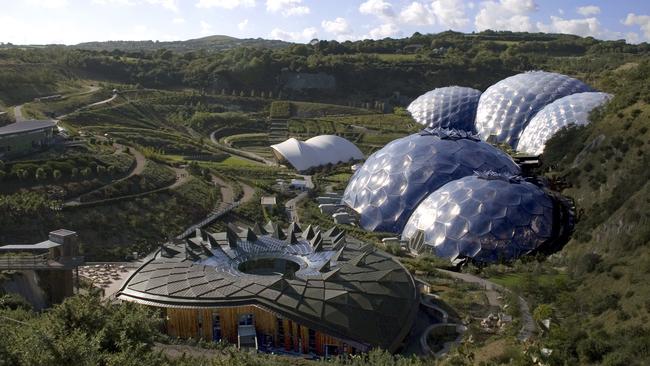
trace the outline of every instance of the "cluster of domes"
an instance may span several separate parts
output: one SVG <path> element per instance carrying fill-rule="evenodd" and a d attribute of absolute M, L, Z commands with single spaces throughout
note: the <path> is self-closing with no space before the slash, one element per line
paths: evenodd
<path fill-rule="evenodd" d="M 602 105 L 612 97 L 607 94 L 596 92 L 588 85 L 581 81 L 562 74 L 540 71 L 532 71 L 515 75 L 502 80 L 491 86 L 483 93 L 472 88 L 453 86 L 434 89 L 415 99 L 407 108 L 416 122 L 428 127 L 450 128 L 479 133 L 480 138 L 486 141 L 491 138 L 496 142 L 507 144 L 518 151 L 531 154 L 541 154 L 546 141 L 562 128 L 573 124 L 583 125 L 588 123 L 588 115 L 593 109 Z M 535 120 L 534 127 L 527 128 Z M 518 142 L 525 137 L 526 143 Z"/>
<path fill-rule="evenodd" d="M 519 174 L 519 168 L 507 154 L 467 133 L 437 129 L 426 129 L 421 132 L 393 141 L 369 157 L 362 167 L 355 172 L 348 185 L 343 196 L 343 202 L 360 214 L 360 225 L 367 230 L 399 233 L 416 207 L 428 194 L 449 182 L 470 175 L 475 171 L 489 170 L 512 174 Z"/>
<path fill-rule="evenodd" d="M 538 249 L 545 243 L 553 241 L 559 232 L 557 211 L 559 203 L 541 188 L 518 177 L 520 169 L 506 153 L 472 135 L 476 131 L 482 140 L 507 144 L 520 151 L 531 154 L 541 154 L 548 139 L 561 129 L 572 124 L 583 125 L 588 123 L 588 115 L 595 108 L 601 106 L 611 98 L 609 94 L 596 92 L 588 85 L 576 79 L 556 73 L 533 71 L 512 76 L 495 84 L 482 93 L 474 89 L 455 86 L 435 89 L 424 94 L 409 105 L 408 110 L 416 121 L 426 127 L 423 131 L 391 142 L 368 158 L 364 165 L 355 172 L 344 193 L 343 202 L 360 215 L 360 225 L 367 230 L 401 233 L 413 252 L 430 252 L 449 259 L 470 258 L 480 261 L 510 260 Z"/>

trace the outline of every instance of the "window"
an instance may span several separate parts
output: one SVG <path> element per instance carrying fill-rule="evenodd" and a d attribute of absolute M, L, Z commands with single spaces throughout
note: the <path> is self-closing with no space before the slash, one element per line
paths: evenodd
<path fill-rule="evenodd" d="M 253 325 L 253 314 L 243 314 L 239 316 L 239 325 Z"/>
<path fill-rule="evenodd" d="M 308 330 L 308 337 L 309 345 L 308 343 L 309 348 L 308 349 L 310 353 L 316 353 L 316 331 L 310 328 Z"/>
<path fill-rule="evenodd" d="M 218 312 L 213 312 L 212 315 L 212 340 L 215 341 L 220 341 L 221 339 L 221 331 L 220 320 L 220 316 Z"/>

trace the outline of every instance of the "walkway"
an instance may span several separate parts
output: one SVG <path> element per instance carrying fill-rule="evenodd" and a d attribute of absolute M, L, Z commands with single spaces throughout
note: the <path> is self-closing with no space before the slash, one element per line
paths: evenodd
<path fill-rule="evenodd" d="M 221 144 L 215 136 L 216 130 L 210 134 L 210 139 L 212 143 L 220 149 L 231 154 L 259 163 L 262 163 L 266 165 L 273 166 L 278 166 L 275 162 L 264 158 L 254 153 L 227 146 L 223 144 Z"/>
<path fill-rule="evenodd" d="M 135 175 L 140 175 L 143 171 L 146 163 L 146 159 L 142 153 L 135 149 L 129 146 L 129 152 L 135 159 L 135 166 L 133 170 L 126 176 L 117 180 L 112 181 L 93 190 L 89 192 L 86 192 L 75 197 L 67 200 L 63 203 L 63 206 L 76 206 L 81 204 L 80 196 L 98 191 L 104 188 L 109 185 L 128 179 Z M 116 153 L 126 151 L 127 147 L 121 144 L 113 143 L 116 148 Z"/>
<path fill-rule="evenodd" d="M 469 274 L 450 271 L 442 269 L 436 269 L 440 272 L 452 277 L 466 282 L 475 284 L 485 289 L 486 295 L 490 306 L 502 307 L 502 303 L 499 298 L 500 296 L 498 291 L 505 292 L 510 292 L 510 290 L 500 285 L 485 279 Z M 523 297 L 517 295 L 519 302 L 522 326 L 517 337 L 521 342 L 525 341 L 532 337 L 536 332 L 536 328 L 535 323 L 531 314 L 529 305 Z"/>
<path fill-rule="evenodd" d="M 14 107 L 14 117 L 16 122 L 20 122 L 24 121 L 24 118 L 22 112 L 23 104 Z"/>
<path fill-rule="evenodd" d="M 177 236 L 176 239 L 184 239 L 193 234 L 196 229 L 199 229 L 211 224 L 219 218 L 233 210 L 242 204 L 248 202 L 253 199 L 255 195 L 255 191 L 252 187 L 240 182 L 239 183 L 242 188 L 243 194 L 242 198 L 238 201 L 231 202 L 234 200 L 234 189 L 231 184 L 219 177 L 213 175 L 212 180 L 221 186 L 222 197 L 222 201 L 218 207 L 214 210 L 205 218 L 199 222 L 190 226 L 182 233 Z"/>

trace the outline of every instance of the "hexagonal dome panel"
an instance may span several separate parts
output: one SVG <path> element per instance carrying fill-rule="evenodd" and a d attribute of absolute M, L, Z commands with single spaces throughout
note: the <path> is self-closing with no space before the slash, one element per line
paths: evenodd
<path fill-rule="evenodd" d="M 468 257 L 481 262 L 495 262 L 501 260 L 512 260 L 529 253 L 553 237 L 554 202 L 552 198 L 538 187 L 520 178 L 489 172 L 464 177 L 446 184 L 423 200 L 409 219 L 402 234 L 402 239 L 409 240 L 421 232 L 424 240 L 418 245 L 417 251 L 430 253 L 452 260 Z"/>
<path fill-rule="evenodd" d="M 495 135 L 498 143 L 506 143 L 513 147 L 516 147 L 520 136 L 525 127 L 535 114 L 548 104 L 559 98 L 576 93 L 595 91 L 590 86 L 578 80 L 565 75 L 541 71 L 532 71 L 509 77 L 491 86 L 481 95 L 477 109 L 476 122 L 476 128 L 482 140 L 487 140 L 491 135 Z"/>
<path fill-rule="evenodd" d="M 523 131 L 517 145 L 517 151 L 524 152 L 530 154 L 538 155 L 543 152 L 546 142 L 556 133 L 563 128 L 572 125 L 585 125 L 589 123 L 589 113 L 594 109 L 608 102 L 613 96 L 609 94 L 600 92 L 586 92 L 584 93 L 578 93 L 563 97 L 551 103 L 546 106 L 534 116 Z"/>
<path fill-rule="evenodd" d="M 436 88 L 418 97 L 409 105 L 407 109 L 418 123 L 430 128 L 438 128 L 457 129 L 466 131 L 475 132 L 474 122 L 479 99 L 481 94 L 479 90 L 466 87 L 454 86 L 448 87 Z"/>
<path fill-rule="evenodd" d="M 476 171 L 491 170 L 511 174 L 519 174 L 520 169 L 508 155 L 494 147 L 463 131 L 453 131 L 441 129 L 428 129 L 415 134 L 392 141 L 380 150 L 374 153 L 352 177 L 344 193 L 343 202 L 360 214 L 360 225 L 367 230 L 399 233 L 416 207 L 427 195 L 449 182 L 472 174 Z"/>

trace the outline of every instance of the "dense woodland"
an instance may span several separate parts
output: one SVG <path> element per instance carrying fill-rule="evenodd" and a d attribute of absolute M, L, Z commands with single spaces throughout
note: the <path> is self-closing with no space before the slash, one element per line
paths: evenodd
<path fill-rule="evenodd" d="M 569 243 L 556 254 L 474 270 L 491 279 L 517 278 L 505 284 L 526 297 L 533 307 L 536 320 L 551 319 L 550 329 L 543 329 L 533 344 L 519 345 L 493 364 L 532 365 L 530 353 L 543 347 L 554 350 L 545 362 L 552 365 L 644 365 L 650 361 L 650 175 L 650 46 L 564 35 L 494 32 L 471 34 L 448 32 L 432 35 L 415 34 L 407 39 L 348 42 L 320 41 L 310 45 L 293 44 L 278 48 L 239 47 L 220 52 L 192 49 L 180 53 L 164 49 L 145 51 L 131 49 L 94 51 L 60 47 L 33 49 L 11 47 L 0 50 L 0 108 L 59 90 L 60 86 L 80 78 L 170 90 L 193 88 L 197 94 L 226 95 L 264 91 L 286 99 L 341 103 L 380 101 L 400 106 L 428 89 L 453 84 L 483 89 L 506 76 L 533 69 L 561 72 L 587 81 L 597 89 L 616 95 L 609 105 L 593 113 L 591 126 L 564 130 L 548 143 L 540 171 L 559 191 L 575 200 L 579 215 L 575 233 Z M 195 364 L 199 361 L 186 359 L 171 361 L 155 351 L 154 342 L 160 336 L 145 311 L 134 306 L 114 307 L 102 305 L 89 298 L 75 299 L 43 315 L 31 314 L 19 300 L 7 298 L 0 301 L 0 313 L 27 322 L 29 326 L 0 321 L 0 349 L 0 365 L 83 364 Z M 148 219 L 168 222 L 174 229 L 181 227 L 174 216 L 175 210 L 188 210 L 182 204 L 185 195 L 193 199 L 208 190 L 198 179 L 195 191 L 160 195 L 155 198 L 172 198 L 172 205 L 164 208 L 158 200 L 137 201 L 73 216 L 81 220 L 94 220 L 121 212 L 125 221 L 104 222 L 111 234 L 122 235 L 119 222 L 130 222 L 132 230 L 139 230 L 144 223 L 136 218 L 141 208 L 156 202 L 158 215 Z M 51 219 L 47 204 L 32 193 L 19 197 L 0 199 L 0 219 L 33 229 L 21 218 L 28 215 L 58 224 L 62 218 Z M 321 73 L 335 77 L 336 89 L 289 89 L 284 82 L 290 73 Z M 202 106 L 176 115 L 202 132 L 219 125 L 223 111 Z M 227 348 L 220 348 L 213 364 L 287 364 L 287 360 L 238 354 Z M 421 360 L 396 358 L 376 352 L 370 358 L 336 362 L 352 364 L 422 364 Z M 475 350 L 468 346 L 454 352 L 443 364 L 472 364 Z M 291 112 L 289 104 L 277 104 L 272 111 L 281 115 Z M 19 344 L 32 344 L 43 351 L 36 354 L 26 352 Z M 245 102 L 269 108 L 267 101 L 257 99 Z M 237 129 L 248 124 L 247 119 L 237 115 Z M 236 166 L 228 166 L 226 170 L 237 176 Z M 220 105 L 227 105 L 229 98 L 218 97 Z M 158 127 L 174 118 L 156 122 Z M 169 130 L 181 129 L 170 123 Z"/>

